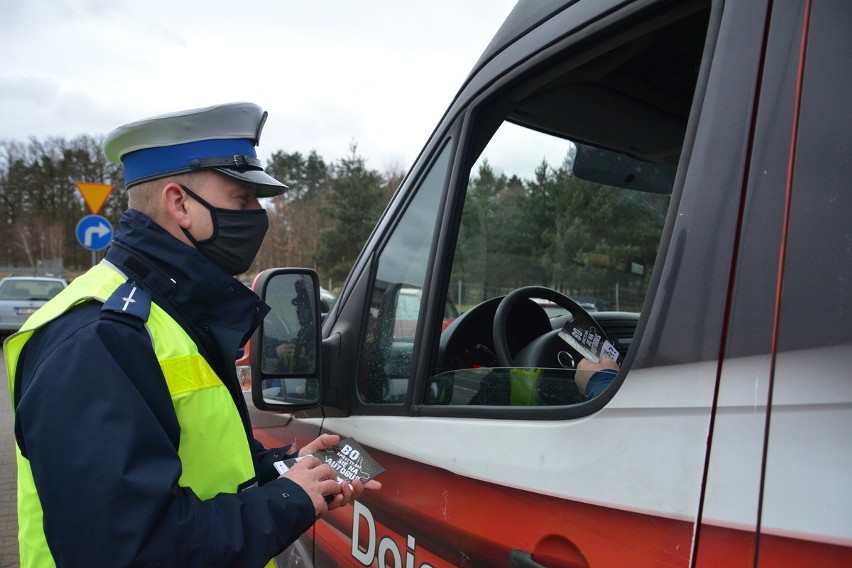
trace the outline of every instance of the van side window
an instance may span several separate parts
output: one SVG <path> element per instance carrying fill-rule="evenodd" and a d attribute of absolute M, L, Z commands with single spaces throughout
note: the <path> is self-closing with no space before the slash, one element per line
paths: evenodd
<path fill-rule="evenodd" d="M 425 280 L 439 204 L 447 173 L 451 144 L 447 144 L 419 188 L 380 254 L 370 304 L 367 327 L 362 353 L 362 360 L 358 392 L 362 401 L 368 403 L 401 403 L 405 401 L 412 376 L 412 357 L 416 327 L 420 315 L 421 293 Z"/>
<path fill-rule="evenodd" d="M 644 192 L 585 181 L 573 173 L 579 150 L 575 144 L 539 133 L 530 133 L 510 123 L 504 123 L 471 171 L 451 277 L 450 299 L 464 314 L 450 331 L 454 334 L 444 345 L 443 357 L 455 370 L 452 404 L 504 406 L 572 405 L 589 399 L 593 390 L 575 380 L 574 366 L 581 357 L 558 336 L 561 328 L 582 315 L 553 300 L 533 294 L 515 304 L 501 330 L 493 325 L 501 301 L 513 290 L 531 285 L 552 289 L 573 300 L 597 322 L 622 358 L 629 349 L 657 251 L 670 198 L 666 193 Z M 515 145 L 540 148 L 536 162 L 507 161 L 502 149 Z M 503 333 L 513 361 L 502 359 L 495 344 Z"/>
<path fill-rule="evenodd" d="M 437 365 L 423 398 L 427 404 L 518 407 L 571 405 L 591 401 L 615 382 L 616 372 L 584 373 L 575 370 L 580 360 L 595 358 L 606 342 L 620 364 L 631 347 L 663 234 L 703 50 L 709 12 L 697 9 L 681 19 L 649 26 L 645 36 L 613 41 L 599 51 L 600 61 L 578 58 L 557 63 L 524 78 L 477 111 L 479 131 L 470 136 L 473 155 L 448 285 L 448 300 L 461 314 L 441 335 Z M 576 349 L 577 341 L 595 349 Z"/>

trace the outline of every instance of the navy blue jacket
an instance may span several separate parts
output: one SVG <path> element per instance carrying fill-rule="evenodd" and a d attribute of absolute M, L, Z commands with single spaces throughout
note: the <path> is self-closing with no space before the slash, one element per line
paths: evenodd
<path fill-rule="evenodd" d="M 266 451 L 252 438 L 246 406 L 235 374 L 234 360 L 238 351 L 269 309 L 254 293 L 190 247 L 178 241 L 142 213 L 131 210 L 123 214 L 115 238 L 105 256 L 182 325 L 231 392 L 254 450 L 259 486 L 203 501 L 178 483 L 182 467 L 178 456 L 179 428 L 171 399 L 142 319 L 103 310 L 95 301 L 74 309 L 35 333 L 23 351 L 17 373 L 15 432 L 19 447 L 30 462 L 44 512 L 44 526 L 50 549 L 59 566 L 262 566 L 314 523 L 315 510 L 307 494 L 296 483 L 277 477 L 271 462 L 286 455 L 287 448 Z"/>

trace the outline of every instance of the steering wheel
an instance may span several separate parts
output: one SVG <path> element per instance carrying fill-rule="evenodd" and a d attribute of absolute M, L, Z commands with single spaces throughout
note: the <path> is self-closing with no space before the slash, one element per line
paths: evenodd
<path fill-rule="evenodd" d="M 508 367 L 514 367 L 514 359 L 509 349 L 507 337 L 507 333 L 509 322 L 509 317 L 513 309 L 520 301 L 533 298 L 539 298 L 549 300 L 571 313 L 575 321 L 581 315 L 589 320 L 594 321 L 587 311 L 572 299 L 552 289 L 539 286 L 530 286 L 517 289 L 506 295 L 499 304 L 496 311 L 493 326 L 493 338 L 496 355 L 501 366 Z M 601 342 L 606 341 L 607 337 L 601 328 L 597 326 L 597 331 L 601 338 Z M 582 355 L 571 348 L 572 352 L 582 358 Z M 561 339 L 565 348 L 570 346 Z"/>

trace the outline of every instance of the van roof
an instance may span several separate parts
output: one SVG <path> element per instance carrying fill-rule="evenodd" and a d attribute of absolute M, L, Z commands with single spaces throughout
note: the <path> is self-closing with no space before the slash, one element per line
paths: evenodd
<path fill-rule="evenodd" d="M 471 76 L 481 67 L 502 50 L 537 25 L 563 9 L 573 1 L 569 0 L 519 0 L 498 30 L 474 67 Z"/>
<path fill-rule="evenodd" d="M 509 109 L 504 120 L 592 147 L 606 148 L 644 162 L 669 167 L 677 163 L 703 51 L 710 4 L 709 0 L 694 0 L 664 14 L 647 14 L 641 35 L 611 33 L 594 40 L 601 41 L 601 53 L 591 61 L 565 61 L 562 70 L 554 70 L 553 80 L 545 83 L 546 75 L 537 89 L 502 93 L 504 108 Z M 506 69 L 519 64 L 534 53 L 568 33 L 560 14 L 575 4 L 570 0 L 520 0 L 510 13 L 473 68 L 444 117 L 459 111 L 474 95 L 504 73 Z M 606 129 L 600 124 L 591 132 L 584 117 L 594 112 L 575 101 L 590 99 L 599 101 L 599 109 L 605 109 Z M 474 155 L 483 148 L 484 138 L 474 142 Z M 553 26 L 544 23 L 555 18 Z"/>

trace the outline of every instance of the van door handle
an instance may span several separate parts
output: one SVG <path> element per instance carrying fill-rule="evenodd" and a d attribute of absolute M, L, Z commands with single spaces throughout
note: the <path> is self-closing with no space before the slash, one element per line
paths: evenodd
<path fill-rule="evenodd" d="M 546 568 L 546 567 L 536 562 L 532 558 L 532 553 L 518 549 L 514 549 L 510 551 L 509 558 L 511 568 Z"/>
<path fill-rule="evenodd" d="M 512 549 L 509 555 L 509 560 L 511 568 L 547 568 L 546 566 L 533 560 L 532 553 L 524 550 L 516 549 Z M 577 550 L 572 551 L 568 549 L 558 556 L 560 565 L 570 566 L 580 568 L 589 568 L 589 564 L 582 554 Z M 549 555 L 545 553 L 545 559 Z"/>

